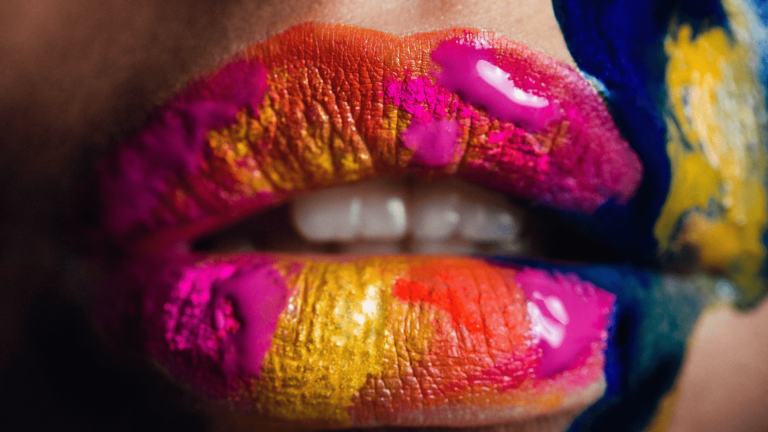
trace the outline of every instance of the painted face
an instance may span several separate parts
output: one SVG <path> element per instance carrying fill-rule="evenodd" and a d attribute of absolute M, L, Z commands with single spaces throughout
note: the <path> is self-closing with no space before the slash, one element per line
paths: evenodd
<path fill-rule="evenodd" d="M 571 55 L 553 56 L 495 31 L 440 25 L 441 30 L 385 32 L 357 26 L 292 21 L 189 81 L 155 110 L 138 130 L 125 136 L 95 165 L 83 194 L 89 219 L 78 232 L 88 239 L 82 254 L 104 272 L 93 313 L 104 338 L 124 352 L 144 358 L 199 397 L 216 415 L 253 428 L 360 428 L 380 426 L 474 427 L 510 423 L 532 427 L 542 418 L 561 415 L 573 430 L 609 430 L 620 423 L 639 429 L 655 418 L 657 404 L 674 383 L 689 336 L 700 313 L 709 305 L 730 302 L 742 307 L 757 305 L 765 292 L 766 124 L 760 9 L 745 2 L 601 2 L 586 8 L 581 1 L 553 0 L 552 7 Z"/>

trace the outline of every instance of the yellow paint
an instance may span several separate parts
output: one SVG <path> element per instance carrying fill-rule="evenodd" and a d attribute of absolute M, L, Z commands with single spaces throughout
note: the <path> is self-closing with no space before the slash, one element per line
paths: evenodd
<path fill-rule="evenodd" d="M 665 432 L 670 430 L 678 398 L 678 392 L 677 387 L 675 387 L 663 396 L 656 410 L 654 417 L 650 423 L 643 432 Z"/>
<path fill-rule="evenodd" d="M 722 28 L 712 28 L 703 31 L 694 38 L 690 25 L 681 25 L 665 42 L 665 50 L 669 58 L 666 74 L 668 95 L 668 111 L 666 115 L 668 130 L 667 152 L 671 163 L 672 179 L 668 196 L 654 230 L 661 253 L 681 251 L 683 247 L 694 247 L 705 269 L 727 273 L 740 285 L 748 299 L 755 299 L 763 289 L 758 276 L 767 253 L 761 239 L 768 220 L 765 183 L 768 164 L 765 149 L 766 117 L 763 88 L 757 80 L 753 71 L 753 55 L 748 45 L 732 39 Z"/>
<path fill-rule="evenodd" d="M 372 178 L 374 174 L 374 162 L 360 132 L 350 114 L 350 108 L 342 104 L 334 106 L 327 95 L 314 93 L 331 91 L 325 86 L 314 87 L 310 84 L 320 79 L 312 69 L 305 70 L 306 80 L 298 80 L 287 71 L 275 67 L 268 79 L 269 89 L 255 119 L 245 110 L 241 111 L 233 125 L 209 132 L 207 136 L 208 147 L 213 154 L 214 172 L 223 171 L 230 173 L 246 196 L 264 193 L 288 193 L 298 190 L 309 190 Z"/>
<path fill-rule="evenodd" d="M 385 351 L 392 351 L 391 335 L 386 331 L 389 321 L 391 297 L 390 292 L 394 279 L 406 271 L 405 261 L 373 262 L 368 260 L 347 263 L 309 262 L 295 275 L 292 284 L 296 290 L 280 319 L 271 348 L 265 360 L 261 375 L 253 390 L 257 410 L 271 418 L 295 420 L 317 420 L 339 425 L 350 424 L 346 409 L 352 404 L 353 398 L 369 377 L 381 374 L 384 367 Z"/>

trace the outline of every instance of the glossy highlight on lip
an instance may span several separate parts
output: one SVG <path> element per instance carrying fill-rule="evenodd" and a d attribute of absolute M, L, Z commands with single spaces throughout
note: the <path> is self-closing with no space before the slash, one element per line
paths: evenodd
<path fill-rule="evenodd" d="M 108 332 L 130 344 L 201 394 L 267 420 L 319 426 L 432 425 L 469 426 L 523 420 L 558 411 L 577 411 L 598 398 L 604 387 L 603 364 L 614 297 L 578 277 L 515 266 L 498 266 L 478 258 L 300 256 L 250 253 L 197 255 L 178 245 L 233 221 L 313 190 L 385 176 L 457 177 L 507 194 L 512 198 L 561 210 L 591 213 L 608 201 L 625 202 L 633 196 L 643 172 L 636 154 L 621 137 L 598 93 L 577 71 L 523 45 L 479 30 L 456 29 L 402 37 L 340 25 L 301 25 L 252 46 L 226 66 L 190 84 L 160 110 L 145 130 L 125 141 L 101 167 L 102 231 L 124 254 L 116 265 L 114 301 L 103 315 Z M 176 107 L 212 101 L 226 108 L 214 121 L 188 124 Z M 155 158 L 164 139 L 177 139 L 170 158 Z M 556 342 L 542 325 L 565 316 Z M 455 62 L 470 59 L 475 68 L 456 67 Z M 145 188 L 141 176 L 147 171 L 153 181 Z M 557 301 L 562 308 L 560 316 L 550 307 Z"/>
<path fill-rule="evenodd" d="M 269 257 L 256 254 L 177 258 L 161 263 L 128 268 L 118 277 L 130 286 L 141 286 L 144 293 L 140 302 L 118 314 L 124 317 L 132 309 L 142 323 L 140 329 L 121 329 L 146 334 L 144 349 L 173 375 L 215 399 L 225 399 L 264 418 L 325 423 L 334 426 L 392 424 L 485 424 L 529 418 L 541 413 L 573 407 L 575 397 L 596 396 L 602 387 L 603 358 L 613 301 L 611 295 L 595 289 L 575 276 L 559 287 L 567 308 L 573 312 L 573 302 L 566 299 L 569 292 L 582 302 L 597 305 L 602 322 L 580 346 L 576 355 L 553 361 L 569 363 L 557 372 L 547 365 L 549 357 L 560 357 L 560 353 L 541 349 L 531 325 L 525 292 L 548 280 L 548 272 L 495 266 L 477 258 L 413 257 L 314 259 L 291 255 Z M 252 354 L 264 340 L 259 335 L 271 335 L 269 349 L 262 361 Z M 257 320 L 268 321 L 279 312 L 273 334 Z M 248 296 L 265 294 L 266 302 L 252 302 Z M 234 295 L 247 284 L 249 295 Z M 230 301 L 222 309 L 222 297 Z"/>
<path fill-rule="evenodd" d="M 486 110 L 492 116 L 501 120 L 520 124 L 527 128 L 541 129 L 554 120 L 559 113 L 554 103 L 542 97 L 536 96 L 517 87 L 510 78 L 510 74 L 494 64 L 493 50 L 482 46 L 475 46 L 457 41 L 447 41 L 433 51 L 432 58 L 444 69 L 437 75 L 437 83 L 457 93 L 463 100 Z"/>
<path fill-rule="evenodd" d="M 154 238 L 154 245 L 173 243 L 194 236 L 254 211 L 312 190 L 387 175 L 408 173 L 427 176 L 455 176 L 539 205 L 589 213 L 610 199 L 621 203 L 631 198 L 642 176 L 642 167 L 636 155 L 620 135 L 598 93 L 575 70 L 525 46 L 483 31 L 458 29 L 402 37 L 337 25 L 300 25 L 249 48 L 231 64 L 258 64 L 266 68 L 266 91 L 256 113 L 253 108 L 262 92 L 253 93 L 229 125 L 208 130 L 193 168 L 166 166 L 161 186 L 132 193 L 120 179 L 131 177 L 131 164 L 125 159 L 137 152 L 131 149 L 149 147 L 153 139 L 139 137 L 125 141 L 104 170 L 107 181 L 102 183 L 102 219 L 111 238 L 123 244 Z M 532 99 L 548 101 L 544 108 L 519 107 L 512 121 L 498 112 L 503 103 L 489 104 L 488 89 L 505 96 L 487 84 L 478 100 L 463 101 L 461 95 L 475 94 L 475 89 L 462 89 L 459 94 L 438 83 L 442 64 L 420 54 L 442 52 L 459 42 L 483 44 L 477 58 L 508 74 L 514 86 Z M 230 65 L 190 86 L 177 97 L 181 101 L 206 100 L 219 89 L 236 93 Z M 457 140 L 452 151 L 450 143 L 427 155 L 413 144 L 420 125 L 458 125 Z M 466 72 L 445 69 L 440 77 L 460 76 Z M 250 87 L 258 74 L 253 74 L 241 85 Z M 557 110 L 539 119 L 540 110 Z M 120 203 L 112 198 L 120 190 Z M 146 191 L 153 199 L 142 198 Z"/>

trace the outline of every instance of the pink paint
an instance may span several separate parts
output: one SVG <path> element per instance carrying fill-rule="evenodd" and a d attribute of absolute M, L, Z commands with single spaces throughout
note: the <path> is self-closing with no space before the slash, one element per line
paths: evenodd
<path fill-rule="evenodd" d="M 606 330 L 610 322 L 615 295 L 602 290 L 572 274 L 563 275 L 559 273 L 551 274 L 545 271 L 533 269 L 525 269 L 516 275 L 515 281 L 525 293 L 528 299 L 528 310 L 533 332 L 542 351 L 542 356 L 536 373 L 541 377 L 551 376 L 572 366 L 579 358 L 589 354 L 594 343 L 604 343 L 607 336 Z"/>
<path fill-rule="evenodd" d="M 615 199 L 617 203 L 626 203 L 634 194 L 642 178 L 642 165 L 633 151 L 617 151 L 616 143 L 621 143 L 623 149 L 630 149 L 613 125 L 610 115 L 594 91 L 586 87 L 569 93 L 570 99 L 550 82 L 557 80 L 551 76 L 541 76 L 536 92 L 559 95 L 559 115 L 545 135 L 534 133 L 509 122 L 491 121 L 485 112 L 461 100 L 458 96 L 428 77 L 409 74 L 404 79 L 388 80 L 384 83 L 384 104 L 398 106 L 411 116 L 411 127 L 441 121 L 455 121 L 462 125 L 470 125 L 468 146 L 461 158 L 459 177 L 468 181 L 538 205 L 577 212 L 592 213 L 609 199 Z M 470 140 L 478 129 L 486 133 L 487 140 Z M 466 133 L 466 126 L 461 126 L 459 133 Z M 589 93 L 589 97 L 575 97 Z"/>
<path fill-rule="evenodd" d="M 414 152 L 411 162 L 416 164 L 434 168 L 446 166 L 452 162 L 459 143 L 460 126 L 456 121 L 446 120 L 437 120 L 433 119 L 427 123 L 413 123 L 400 134 L 403 144 Z"/>
<path fill-rule="evenodd" d="M 537 130 L 543 128 L 558 117 L 559 107 L 544 97 L 535 95 L 517 86 L 508 73 L 495 64 L 493 50 L 486 48 L 480 48 L 458 40 L 442 42 L 432 53 L 432 59 L 444 69 L 436 75 L 438 84 L 456 93 L 465 102 L 486 110 L 491 116 L 501 120 L 515 123 L 523 127 Z"/>
<path fill-rule="evenodd" d="M 287 305 L 291 293 L 284 276 L 275 268 L 274 259 L 257 255 L 224 256 L 201 259 L 195 256 L 174 254 L 135 262 L 120 272 L 110 284 L 110 291 L 118 294 L 119 301 L 107 308 L 104 320 L 121 339 L 134 340 L 141 350 L 167 368 L 172 375 L 192 385 L 212 397 L 220 397 L 235 387 L 247 384 L 251 377 L 259 376 L 263 361 L 270 348 L 280 315 Z"/>
<path fill-rule="evenodd" d="M 288 296 L 286 286 L 282 276 L 269 264 L 261 267 L 243 269 L 226 279 L 214 283 L 212 303 L 214 308 L 213 317 L 213 327 L 222 337 L 220 348 L 221 367 L 227 376 L 259 375 L 262 362 L 270 347 L 280 314 L 286 305 Z"/>
<path fill-rule="evenodd" d="M 120 143 L 115 154 L 99 168 L 100 196 L 105 212 L 103 219 L 108 230 L 117 237 L 124 237 L 137 222 L 148 225 L 152 223 L 151 214 L 168 188 L 167 183 L 172 176 L 194 171 L 201 164 L 206 135 L 209 130 L 226 126 L 235 122 L 237 112 L 246 107 L 256 113 L 266 93 L 266 70 L 259 60 L 233 62 L 208 79 L 195 82 L 189 85 L 186 90 L 158 110 L 139 133 Z"/>

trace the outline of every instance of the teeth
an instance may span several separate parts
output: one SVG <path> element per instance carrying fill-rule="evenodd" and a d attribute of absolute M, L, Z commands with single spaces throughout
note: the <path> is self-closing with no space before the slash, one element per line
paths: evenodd
<path fill-rule="evenodd" d="M 404 238 L 408 225 L 408 219 L 405 201 L 405 185 L 400 182 L 395 183 L 390 181 L 377 181 L 359 185 L 356 190 L 362 202 L 362 210 L 360 220 L 360 237 L 367 240 L 384 240 L 395 241 Z"/>
<path fill-rule="evenodd" d="M 359 229 L 363 204 L 355 186 L 346 186 L 324 190 L 296 199 L 291 212 L 294 225 L 298 232 L 308 240 L 316 242 L 341 241 L 350 241 L 356 239 Z"/>
<path fill-rule="evenodd" d="M 426 240 L 445 240 L 453 235 L 460 222 L 460 215 L 459 211 L 460 199 L 459 192 L 446 185 L 435 183 L 424 183 L 416 185 L 413 192 L 412 205 L 413 234 L 415 238 Z"/>
<path fill-rule="evenodd" d="M 340 243 L 340 253 L 379 254 L 407 252 L 425 254 L 441 253 L 462 254 L 497 252 L 518 252 L 522 247 L 519 240 L 521 224 L 515 210 L 501 197 L 476 187 L 453 181 L 418 181 L 409 186 L 403 181 L 385 180 L 377 181 L 325 190 L 295 200 L 291 207 L 292 219 L 297 231 L 308 241 L 319 243 Z"/>
<path fill-rule="evenodd" d="M 520 228 L 517 218 L 508 210 L 496 205 L 483 203 L 475 201 L 462 204 L 461 213 L 461 222 L 459 227 L 459 231 L 462 237 L 466 239 L 478 242 L 508 242 L 517 238 Z"/>

